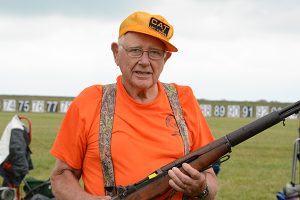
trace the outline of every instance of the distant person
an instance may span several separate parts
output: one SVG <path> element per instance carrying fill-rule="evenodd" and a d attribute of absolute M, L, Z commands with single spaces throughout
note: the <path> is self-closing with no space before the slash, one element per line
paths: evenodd
<path fill-rule="evenodd" d="M 173 84 L 164 84 L 158 80 L 166 62 L 177 48 L 169 42 L 174 32 L 172 25 L 160 15 L 154 15 L 144 12 L 135 12 L 127 17 L 120 25 L 118 42 L 112 42 L 111 47 L 116 65 L 120 67 L 121 75 L 117 77 L 116 84 L 108 85 L 94 85 L 83 90 L 79 96 L 75 98 L 67 112 L 51 151 L 52 156 L 56 157 L 56 163 L 51 176 L 51 182 L 54 194 L 60 200 L 90 200 L 109 199 L 116 191 L 116 186 L 133 184 L 146 177 L 152 172 L 192 151 L 213 141 L 213 137 L 196 99 L 190 87 Z M 188 164 L 184 164 L 183 168 L 188 175 L 183 174 L 178 168 L 174 168 L 168 172 L 170 179 L 169 184 L 174 190 L 165 194 L 160 199 L 170 199 L 175 200 L 184 199 L 214 199 L 218 190 L 217 178 L 212 168 L 199 172 Z M 85 189 L 82 189 L 79 180 L 82 176 Z M 105 76 L 104 72 L 98 76 Z"/>

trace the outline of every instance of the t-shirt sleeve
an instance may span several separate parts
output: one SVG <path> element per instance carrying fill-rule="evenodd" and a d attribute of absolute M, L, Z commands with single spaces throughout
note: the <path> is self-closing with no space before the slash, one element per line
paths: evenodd
<path fill-rule="evenodd" d="M 188 129 L 189 133 L 190 145 L 190 150 L 193 151 L 200 147 L 201 147 L 213 141 L 214 139 L 206 120 L 202 112 L 199 104 L 193 93 L 193 92 L 191 88 L 187 86 L 177 86 L 178 95 L 179 97 L 180 103 L 182 107 L 184 118 L 186 122 Z"/>
<path fill-rule="evenodd" d="M 82 162 L 84 157 L 85 151 L 86 141 L 84 135 L 84 131 L 85 123 L 83 119 L 81 119 L 79 110 L 75 102 L 73 101 L 67 112 L 65 116 L 58 134 L 50 152 L 53 156 L 65 162 L 70 166 L 76 169 L 82 169 Z"/>

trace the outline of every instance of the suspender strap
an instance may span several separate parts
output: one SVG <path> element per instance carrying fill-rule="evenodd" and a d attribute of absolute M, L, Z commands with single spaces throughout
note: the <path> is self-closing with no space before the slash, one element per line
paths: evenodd
<path fill-rule="evenodd" d="M 178 95 L 176 89 L 173 84 L 162 83 L 162 85 L 163 85 L 169 101 L 174 115 L 175 119 L 181 135 L 184 145 L 184 153 L 185 155 L 189 153 L 189 145 L 188 130 L 183 116 L 182 109 L 179 102 Z M 172 194 L 165 199 L 172 199 L 173 195 L 175 195 L 176 191 L 174 189 Z M 183 195 L 182 200 L 186 200 L 189 198 L 185 195 Z"/>
<path fill-rule="evenodd" d="M 110 84 L 106 85 L 103 85 L 102 92 L 102 105 L 100 113 L 99 148 L 102 165 L 102 170 L 104 181 L 105 194 L 111 196 L 115 195 L 117 191 L 115 181 L 114 172 L 111 153 L 111 142 L 112 130 L 114 115 L 115 104 L 116 96 L 116 84 Z M 187 127 L 183 115 L 176 89 L 172 84 L 162 83 L 163 85 L 169 101 L 177 124 L 183 141 L 184 147 L 184 154 L 189 154 L 189 143 L 188 132 Z"/>
<path fill-rule="evenodd" d="M 102 171 L 104 179 L 104 187 L 106 195 L 112 196 L 116 194 L 116 189 L 114 173 L 111 154 L 111 142 L 112 130 L 114 114 L 116 94 L 116 84 L 109 84 L 103 86 L 102 93 L 102 105 L 100 113 L 100 129 L 99 134 L 100 142 L 99 144 L 100 156 L 102 163 Z"/>
<path fill-rule="evenodd" d="M 173 112 L 177 125 L 180 131 L 181 136 L 184 144 L 184 153 L 185 155 L 189 153 L 189 145 L 188 130 L 185 122 L 180 104 L 177 93 L 176 89 L 172 84 L 162 83 L 162 84 L 164 87 Z"/>

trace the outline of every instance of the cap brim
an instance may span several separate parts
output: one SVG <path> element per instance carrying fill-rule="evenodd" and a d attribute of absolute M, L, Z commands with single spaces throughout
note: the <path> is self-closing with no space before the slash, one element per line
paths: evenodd
<path fill-rule="evenodd" d="M 152 32 L 148 30 L 149 31 L 144 31 L 144 27 L 139 28 L 138 26 L 133 26 L 135 27 L 130 27 L 126 29 L 122 30 L 124 31 L 120 33 L 119 37 L 120 37 L 126 33 L 129 32 L 136 32 L 145 34 L 156 38 L 160 40 L 164 43 L 166 48 L 165 50 L 171 52 L 176 52 L 179 50 L 176 47 L 169 42 L 164 39 L 159 33 L 152 31 L 154 32 Z"/>
<path fill-rule="evenodd" d="M 169 42 L 163 39 L 165 38 L 162 37 L 158 34 L 151 34 L 147 32 L 141 31 L 134 31 L 132 32 L 137 32 L 149 35 L 150 36 L 154 37 L 160 40 L 164 43 L 166 48 L 165 50 L 171 52 L 177 52 L 178 50 L 176 47 Z"/>
<path fill-rule="evenodd" d="M 166 50 L 172 52 L 177 52 L 178 50 L 175 46 L 168 42 L 163 40 L 161 40 L 165 45 L 166 46 Z"/>

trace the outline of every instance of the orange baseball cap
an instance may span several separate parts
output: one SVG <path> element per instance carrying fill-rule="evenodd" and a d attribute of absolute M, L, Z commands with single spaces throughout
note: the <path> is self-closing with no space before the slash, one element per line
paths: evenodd
<path fill-rule="evenodd" d="M 166 50 L 172 52 L 177 52 L 178 50 L 175 46 L 170 43 L 169 41 L 173 35 L 174 31 L 174 30 L 171 24 L 169 24 L 167 20 L 163 17 L 159 15 L 155 15 L 145 12 L 134 12 L 125 19 L 121 24 L 119 30 L 119 38 L 123 35 L 128 32 L 136 32 L 146 34 L 157 38 L 161 40 L 166 46 Z"/>

